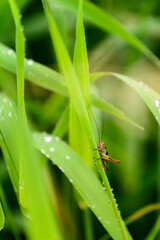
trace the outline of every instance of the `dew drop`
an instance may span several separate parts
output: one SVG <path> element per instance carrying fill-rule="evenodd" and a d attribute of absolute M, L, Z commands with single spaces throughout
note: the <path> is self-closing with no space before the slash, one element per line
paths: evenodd
<path fill-rule="evenodd" d="M 106 224 L 110 224 L 110 221 L 105 221 Z"/>
<path fill-rule="evenodd" d="M 45 150 L 42 149 L 40 150 L 42 154 L 45 154 Z"/>
<path fill-rule="evenodd" d="M 11 55 L 15 52 L 11 49 L 9 49 L 7 53 L 9 54 L 7 55 Z"/>
<path fill-rule="evenodd" d="M 116 199 L 114 198 L 115 203 L 116 201 Z"/>
<path fill-rule="evenodd" d="M 32 60 L 28 60 L 27 64 L 30 66 L 35 62 Z"/>
<path fill-rule="evenodd" d="M 63 172 L 64 172 L 64 170 L 60 165 L 59 169 Z"/>
<path fill-rule="evenodd" d="M 24 183 L 22 182 L 20 182 L 20 188 L 21 190 L 24 189 Z"/>
<path fill-rule="evenodd" d="M 57 136 L 56 138 L 55 136 L 55 140 L 58 141 L 61 139 Z"/>
<path fill-rule="evenodd" d="M 109 200 L 109 204 L 111 204 L 111 200 Z"/>
<path fill-rule="evenodd" d="M 8 116 L 11 117 L 12 113 L 10 112 L 9 111 Z"/>
<path fill-rule="evenodd" d="M 50 147 L 49 151 L 50 150 L 52 152 L 56 151 L 55 150 L 54 147 Z"/>
<path fill-rule="evenodd" d="M 104 190 L 106 190 L 106 188 L 104 187 L 101 188 Z"/>
<path fill-rule="evenodd" d="M 52 136 L 46 136 L 45 138 L 45 142 L 51 142 L 52 140 Z"/>
<path fill-rule="evenodd" d="M 113 191 L 113 188 L 111 188 L 111 191 Z"/>
<path fill-rule="evenodd" d="M 143 81 L 140 81 L 139 84 L 141 86 L 143 86 L 144 82 L 143 84 Z"/>
<path fill-rule="evenodd" d="M 48 154 L 45 155 L 47 156 L 45 157 L 50 158 L 50 155 Z"/>
<path fill-rule="evenodd" d="M 70 159 L 70 156 L 66 155 L 65 157 L 66 159 Z"/>
<path fill-rule="evenodd" d="M 155 106 L 158 107 L 159 107 L 159 100 L 156 99 L 155 102 Z"/>
<path fill-rule="evenodd" d="M 7 102 L 7 98 L 3 98 L 3 102 L 6 103 Z"/>
<path fill-rule="evenodd" d="M 118 204 L 116 204 L 116 207 L 118 207 Z"/>
<path fill-rule="evenodd" d="M 95 205 L 90 206 L 92 207 L 93 210 L 95 207 Z"/>
<path fill-rule="evenodd" d="M 69 179 L 70 182 L 73 183 L 73 179 Z"/>
<path fill-rule="evenodd" d="M 99 217 L 98 216 L 98 220 L 101 220 L 103 218 Z"/>

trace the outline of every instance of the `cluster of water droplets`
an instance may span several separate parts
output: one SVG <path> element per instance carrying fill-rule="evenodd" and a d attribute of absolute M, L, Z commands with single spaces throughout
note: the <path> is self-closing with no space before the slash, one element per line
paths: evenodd
<path fill-rule="evenodd" d="M 7 117 L 11 118 L 13 114 L 11 107 L 12 109 L 12 102 L 8 99 L 5 97 L 2 99 L 2 103 L 0 107 L 0 121 L 4 121 L 6 118 Z M 8 109 L 6 108 L 10 108 L 10 111 L 6 110 Z M 8 104 L 8 107 L 7 106 Z"/>
<path fill-rule="evenodd" d="M 20 182 L 20 189 L 23 190 L 24 190 L 24 182 Z"/>
<path fill-rule="evenodd" d="M 44 142 L 47 143 L 48 144 L 48 148 L 46 151 L 46 144 L 45 145 L 45 149 L 43 148 L 40 149 L 40 152 L 46 156 L 46 157 L 51 159 L 53 164 L 54 164 L 54 154 L 56 150 L 56 147 L 54 145 L 54 141 L 60 141 L 60 138 L 57 136 L 53 137 L 55 136 L 50 135 L 45 132 L 44 131 L 43 136 Z M 58 166 L 60 170 L 64 173 L 65 171 L 63 167 L 62 166 Z M 64 159 L 69 160 L 70 158 L 70 156 L 69 155 L 65 155 L 64 158 Z M 35 140 L 39 138 L 38 137 L 36 134 L 34 136 Z M 73 183 L 73 179 L 69 179 L 70 182 Z"/>

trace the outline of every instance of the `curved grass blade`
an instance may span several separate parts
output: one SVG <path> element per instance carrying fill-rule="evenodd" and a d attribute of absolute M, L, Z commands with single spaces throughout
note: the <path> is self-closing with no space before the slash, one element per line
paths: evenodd
<path fill-rule="evenodd" d="M 98 73 L 93 73 L 91 77 L 92 80 L 94 80 L 102 76 L 112 76 L 117 78 L 124 82 L 134 89 L 137 93 L 143 100 L 146 104 L 153 114 L 159 125 L 160 125 L 160 95 L 154 91 L 141 81 L 140 82 L 136 81 L 131 78 L 121 74 L 110 72 L 102 72 Z"/>
<path fill-rule="evenodd" d="M 94 4 L 90 2 L 86 1 L 84 1 L 84 17 L 91 22 L 105 31 L 112 33 L 119 36 L 120 37 L 125 40 L 131 45 L 137 49 L 145 55 L 153 62 L 159 67 L 160 67 L 160 62 L 158 58 L 153 54 L 151 50 L 137 38 L 128 31 L 123 26 L 123 25 L 105 11 Z M 78 0 L 50 0 L 50 2 L 55 3 L 61 6 L 66 8 L 75 13 L 77 13 L 78 4 Z"/>
<path fill-rule="evenodd" d="M 157 211 L 160 210 L 160 203 L 153 203 L 155 204 L 151 204 L 140 209 L 134 213 L 125 220 L 126 224 L 128 225 L 137 220 L 141 218 L 147 214 L 153 211 Z"/>
<path fill-rule="evenodd" d="M 96 144 L 88 114 L 83 96 L 78 80 L 67 50 L 65 46 L 62 38 L 60 34 L 55 21 L 51 13 L 51 11 L 47 1 L 46 0 L 42 0 L 45 12 L 48 22 L 52 39 L 58 61 L 59 66 L 64 75 L 67 85 L 69 92 L 70 98 L 76 111 L 81 123 L 85 129 L 86 133 L 87 133 L 91 148 L 96 148 Z M 127 234 L 128 232 L 125 226 L 122 221 L 120 214 L 118 214 L 118 209 L 115 203 L 110 186 L 101 162 L 100 160 L 97 160 L 97 166 L 100 174 L 104 183 L 105 188 L 112 203 L 112 206 L 121 231 L 122 231 L 120 236 L 127 240 Z M 98 151 L 95 151 L 94 154 L 95 159 L 99 158 L 99 154 Z"/>
<path fill-rule="evenodd" d="M 0 230 L 2 230 L 3 229 L 5 220 L 3 210 L 2 211 L 1 201 L 0 203 Z"/>
<path fill-rule="evenodd" d="M 149 234 L 148 235 L 145 239 L 146 240 L 152 240 L 157 238 L 155 237 L 159 234 L 160 230 L 160 216 L 159 216 L 153 226 Z"/>
<path fill-rule="evenodd" d="M 97 217 L 104 227 L 114 239 L 124 239 L 121 232 L 120 227 L 117 221 L 114 210 L 109 197 L 107 193 L 103 190 L 100 182 L 95 174 L 67 144 L 59 139 L 58 137 L 44 133 L 34 133 L 34 146 L 44 154 L 48 158 L 52 161 L 52 163 L 57 165 L 62 172 L 66 175 L 69 180 L 73 185 Z M 130 237 L 127 238 L 130 239 Z"/>
<path fill-rule="evenodd" d="M 32 59 L 25 59 L 24 63 L 25 67 L 24 70 L 25 78 L 31 82 L 43 88 L 47 89 L 51 91 L 54 91 L 65 96 L 68 96 L 68 91 L 63 76 L 59 73 L 43 65 L 33 61 Z M 16 55 L 14 51 L 6 46 L 4 44 L 0 43 L 0 66 L 9 71 L 13 73 L 16 73 Z"/>
<path fill-rule="evenodd" d="M 33 61 L 34 60 L 25 59 L 25 78 L 26 78 L 31 82 L 41 87 L 49 90 L 63 95 L 67 97 L 69 97 L 68 91 L 67 88 L 65 80 L 64 82 L 64 77 L 59 73 L 43 65 Z M 91 96 L 91 101 L 92 105 L 99 106 L 102 110 L 114 115 L 115 116 L 125 121 L 127 121 L 136 126 L 136 124 L 139 128 L 143 128 L 142 127 L 132 121 L 126 116 L 117 108 L 113 106 L 105 100 L 102 100 L 100 97 L 96 96 L 92 93 Z M 16 71 L 16 56 L 13 50 L 10 49 L 4 45 L 5 44 L 0 43 L 0 65 L 5 69 L 13 73 L 17 72 Z"/>
<path fill-rule="evenodd" d="M 91 101 L 93 105 L 94 106 L 102 110 L 103 111 L 104 111 L 125 121 L 142 130 L 144 130 L 144 128 L 127 117 L 126 117 L 124 113 L 114 106 L 105 100 L 97 96 L 93 95 L 92 94 L 91 99 L 93 101 Z"/>
<path fill-rule="evenodd" d="M 31 137 L 25 124 L 23 118 L 18 118 L 18 112 L 16 108 L 13 104 L 5 94 L 0 94 L 0 131 L 2 136 L 3 141 L 9 154 L 12 158 L 12 162 L 17 163 L 18 175 L 18 181 L 21 173 L 23 174 L 22 178 L 24 182 L 20 183 L 20 189 L 26 187 L 24 196 L 27 207 L 32 220 L 29 223 L 31 239 L 38 240 L 42 240 L 46 239 L 50 240 L 55 239 L 62 240 L 62 236 L 57 217 L 55 214 L 53 207 L 51 207 L 50 201 L 45 185 L 42 173 L 41 165 L 37 154 L 31 144 Z M 21 169 L 18 165 L 21 159 Z M 23 172 L 20 171 L 23 167 Z M 11 167 L 9 164 L 9 168 Z"/>

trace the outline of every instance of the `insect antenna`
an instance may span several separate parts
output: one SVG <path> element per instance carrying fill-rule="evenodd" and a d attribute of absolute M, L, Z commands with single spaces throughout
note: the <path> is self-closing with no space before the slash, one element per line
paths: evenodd
<path fill-rule="evenodd" d="M 92 111 L 91 107 L 88 102 L 87 102 L 89 109 L 93 118 L 97 129 L 99 140 L 100 142 L 101 138 L 100 131 L 97 123 Z"/>
<path fill-rule="evenodd" d="M 104 118 L 102 116 L 102 126 L 101 137 L 101 141 L 103 139 L 104 129 Z"/>

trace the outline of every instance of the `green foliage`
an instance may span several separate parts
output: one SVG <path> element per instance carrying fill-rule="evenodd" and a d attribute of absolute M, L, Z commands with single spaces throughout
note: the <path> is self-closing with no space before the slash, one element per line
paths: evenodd
<path fill-rule="evenodd" d="M 86 18 L 88 20 L 99 27 L 108 32 L 108 31 L 119 36 L 125 40 L 134 47 L 136 48 L 143 53 L 152 61 L 159 67 L 160 67 L 160 63 L 158 58 L 139 40 L 125 29 L 118 21 L 106 12 L 99 8 L 95 5 L 90 2 L 84 1 L 84 15 Z M 55 2 L 61 6 L 62 6 L 74 12 L 76 12 L 78 5 L 78 0 L 68 0 L 67 2 L 64 0 L 50 0 L 50 2 Z"/>
<path fill-rule="evenodd" d="M 45 188 L 44 181 L 41 170 L 40 162 L 37 155 L 32 147 L 29 134 L 25 124 L 23 123 L 22 118 L 19 118 L 17 114 L 16 108 L 10 100 L 3 93 L 0 96 L 1 109 L 0 128 L 2 138 L 5 145 L 5 150 L 9 159 L 5 159 L 7 164 L 10 175 L 14 185 L 16 194 L 18 199 L 19 199 L 21 192 L 25 190 L 25 204 L 26 210 L 31 218 L 32 222 L 29 232 L 31 239 L 43 239 L 47 236 L 47 239 L 62 239 L 62 237 L 58 227 L 58 224 L 52 208 L 49 202 L 48 195 Z M 24 182 L 20 181 L 20 174 L 22 178 Z M 19 167 L 19 162 L 21 164 Z M 17 139 L 17 142 L 14 140 Z"/>
<path fill-rule="evenodd" d="M 0 34 L 0 87 L 3 92 L 0 93 L 0 145 L 2 153 L 0 159 L 0 239 L 5 240 L 12 238 L 16 240 L 25 239 L 38 240 L 63 239 L 67 240 L 80 239 L 92 240 L 97 239 L 146 239 L 158 239 L 160 218 L 157 213 L 160 207 L 159 196 L 160 155 L 157 140 L 157 129 L 156 120 L 160 125 L 160 103 L 159 86 L 155 79 L 160 72 L 150 63 L 160 66 L 158 57 L 159 49 L 157 42 L 159 37 L 159 22 L 155 17 L 155 13 L 158 9 L 156 1 L 145 6 L 135 1 L 134 4 L 125 0 L 115 4 L 116 1 L 94 1 L 97 5 L 90 1 L 76 0 L 44 0 L 38 3 L 28 0 L 10 0 L 6 1 L 2 0 L 0 4 L 0 19 L 1 25 Z M 97 149 L 96 130 L 105 143 L 110 155 L 120 160 L 120 164 L 108 163 L 110 171 L 104 171 Z M 139 13 L 134 10 L 130 15 L 129 10 L 138 3 Z M 137 50 L 147 56 L 151 63 L 143 59 Z M 106 36 L 106 32 L 116 35 L 122 39 Z M 122 43 L 124 40 L 131 45 L 132 49 Z M 100 130 L 101 119 L 104 123 L 104 129 Z M 110 76 L 110 81 L 104 81 L 105 76 Z M 20 12 L 24 12 L 24 22 L 21 18 Z M 127 28 L 132 30 L 139 38 L 129 32 Z M 141 97 L 144 102 L 143 106 L 137 96 Z M 152 81 L 146 79 L 150 72 Z M 153 21 L 149 21 L 149 14 L 153 16 Z M 28 35 L 25 43 L 24 31 Z M 84 20 L 88 21 L 84 30 Z M 23 31 L 22 22 L 27 30 Z M 102 76 L 102 81 L 95 81 Z M 135 122 L 141 122 L 142 127 Z M 50 39 L 52 40 L 53 52 Z M 153 227 L 149 228 L 154 221 Z M 11 49 L 15 46 L 15 51 Z"/>

